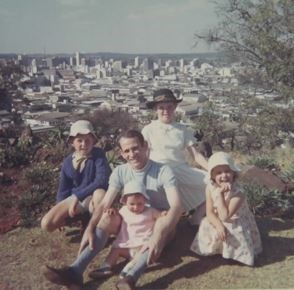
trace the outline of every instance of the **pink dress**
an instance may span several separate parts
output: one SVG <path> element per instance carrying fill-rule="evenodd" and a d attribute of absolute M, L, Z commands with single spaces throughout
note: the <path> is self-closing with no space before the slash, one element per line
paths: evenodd
<path fill-rule="evenodd" d="M 150 207 L 146 207 L 144 211 L 140 214 L 136 214 L 130 211 L 127 206 L 123 206 L 119 212 L 122 217 L 122 222 L 120 230 L 113 244 L 113 248 L 133 248 L 140 247 L 148 241 L 152 234 L 154 225 L 159 213 L 156 209 Z"/>
<path fill-rule="evenodd" d="M 233 259 L 250 266 L 254 266 L 254 257 L 262 251 L 262 246 L 259 232 L 253 215 L 249 208 L 247 201 L 245 199 L 235 214 L 231 217 L 230 221 L 223 223 L 227 231 L 227 239 L 223 243 L 217 236 L 216 230 L 206 217 L 202 220 L 197 233 L 191 245 L 191 250 L 200 255 L 207 255 L 222 254 L 223 258 Z M 226 201 L 242 190 L 236 185 L 225 197 Z M 218 195 L 215 193 L 213 185 L 207 185 L 210 186 L 209 190 L 211 194 L 213 205 L 217 204 Z M 217 214 L 216 207 L 215 210 Z"/>

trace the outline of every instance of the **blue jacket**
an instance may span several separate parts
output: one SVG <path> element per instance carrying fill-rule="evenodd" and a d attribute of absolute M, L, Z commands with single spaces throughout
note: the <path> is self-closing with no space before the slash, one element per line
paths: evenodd
<path fill-rule="evenodd" d="M 57 195 L 57 202 L 61 201 L 73 194 L 77 196 L 80 201 L 83 201 L 87 196 L 92 195 L 95 190 L 101 188 L 107 190 L 108 186 L 108 182 L 111 171 L 109 166 L 105 155 L 102 149 L 94 147 L 91 152 L 91 156 L 86 161 L 84 169 L 80 172 L 74 169 L 72 160 L 73 154 L 68 155 L 64 160 L 61 171 L 60 177 L 60 181 L 58 190 Z"/>

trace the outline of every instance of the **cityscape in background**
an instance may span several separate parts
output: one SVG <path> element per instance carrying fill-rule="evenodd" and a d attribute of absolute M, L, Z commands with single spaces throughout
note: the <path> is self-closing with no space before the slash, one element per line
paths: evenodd
<path fill-rule="evenodd" d="M 202 113 L 206 104 L 212 102 L 219 117 L 226 122 L 229 131 L 236 125 L 233 119 L 243 113 L 255 118 L 259 108 L 251 108 L 250 112 L 239 109 L 246 97 L 253 96 L 257 99 L 264 100 L 281 107 L 286 106 L 278 94 L 240 83 L 240 75 L 251 73 L 239 62 L 233 62 L 220 53 L 188 54 L 175 54 L 141 55 L 110 53 L 84 54 L 77 52 L 73 54 L 62 54 L 46 56 L 41 54 L 33 55 L 20 55 L 10 54 L 0 55 L 0 63 L 2 67 L 12 63 L 20 67 L 22 72 L 22 78 L 15 84 L 17 88 L 12 94 L 0 111 L 1 123 L 2 128 L 11 126 L 16 113 L 21 119 L 23 124 L 29 125 L 33 132 L 42 132 L 54 129 L 58 126 L 68 126 L 76 120 L 97 110 L 112 110 L 127 111 L 143 125 L 151 121 L 151 112 L 146 107 L 146 102 L 152 99 L 153 91 L 159 88 L 168 88 L 174 91 L 178 98 L 182 98 L 183 102 L 178 105 L 177 110 L 180 121 L 188 126 L 192 127 Z M 229 98 L 230 92 L 238 90 L 238 101 Z M 21 92 L 21 97 L 18 97 L 16 91 Z"/>

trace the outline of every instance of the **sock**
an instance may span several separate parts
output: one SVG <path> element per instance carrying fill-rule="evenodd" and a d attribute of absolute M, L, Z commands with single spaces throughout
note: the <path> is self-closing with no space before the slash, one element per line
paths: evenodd
<path fill-rule="evenodd" d="M 141 253 L 139 257 L 135 259 L 137 260 L 136 261 L 131 269 L 127 272 L 127 276 L 132 276 L 133 280 L 134 278 L 135 283 L 143 273 L 147 267 L 147 261 L 149 252 L 147 249 L 145 252 Z"/>
<path fill-rule="evenodd" d="M 90 249 L 88 245 L 81 253 L 70 267 L 77 273 L 83 275 L 83 273 L 87 267 L 88 265 L 93 259 L 105 246 L 107 242 L 108 238 L 109 235 L 104 231 L 98 228 L 96 228 L 94 239 L 94 249 Z"/>

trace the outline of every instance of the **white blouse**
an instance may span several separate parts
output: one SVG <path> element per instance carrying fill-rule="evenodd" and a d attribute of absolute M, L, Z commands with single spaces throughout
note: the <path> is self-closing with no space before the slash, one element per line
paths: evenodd
<path fill-rule="evenodd" d="M 155 120 L 143 128 L 142 133 L 146 141 L 148 142 L 150 151 L 150 159 L 158 162 L 165 163 L 186 163 L 185 150 L 188 147 L 196 143 L 197 141 L 193 135 L 192 130 L 189 130 L 186 126 L 179 123 L 175 122 L 168 124 L 163 123 L 158 120 Z"/>

